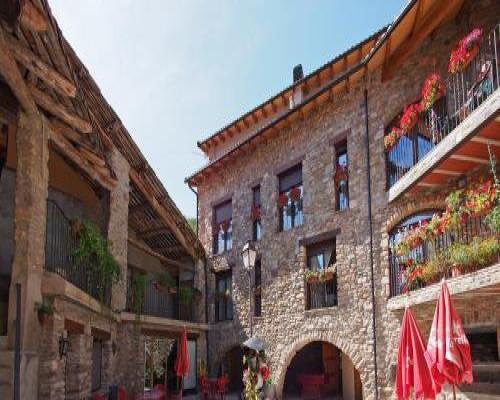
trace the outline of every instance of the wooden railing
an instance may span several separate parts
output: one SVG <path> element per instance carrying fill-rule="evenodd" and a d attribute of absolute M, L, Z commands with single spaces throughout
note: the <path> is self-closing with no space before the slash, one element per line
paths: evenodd
<path fill-rule="evenodd" d="M 483 103 L 500 86 L 499 81 L 500 25 L 497 25 L 494 29 L 484 36 L 477 55 L 464 71 L 448 76 L 446 80 L 446 95 L 435 104 L 416 125 L 411 132 L 399 139 L 397 143 L 386 155 L 387 187 L 390 188 L 420 161 L 425 157 L 427 153 L 453 131 L 466 117 Z M 387 132 L 393 127 L 388 126 Z"/>
<path fill-rule="evenodd" d="M 78 237 L 73 233 L 70 220 L 56 202 L 48 199 L 47 204 L 46 239 L 45 250 L 45 270 L 56 273 L 61 276 L 66 280 L 105 304 L 109 305 L 111 300 L 111 287 L 102 288 L 102 281 L 91 275 L 87 266 L 77 262 L 75 258 L 75 253 L 78 248 Z"/>
<path fill-rule="evenodd" d="M 419 246 L 411 251 L 409 255 L 401 257 L 395 255 L 393 249 L 397 235 L 391 235 L 389 243 L 390 284 L 390 296 L 396 296 L 405 292 L 407 283 L 403 277 L 404 269 L 410 257 L 413 263 L 422 263 L 427 261 L 439 253 L 447 250 L 453 243 L 463 243 L 468 244 L 472 242 L 475 237 L 484 238 L 492 235 L 484 221 L 484 217 L 470 217 L 456 230 L 439 235 L 433 240 L 425 241 Z M 425 283 L 421 282 L 417 288 L 424 287 Z M 450 277 L 451 273 L 447 272 L 443 276 Z"/>

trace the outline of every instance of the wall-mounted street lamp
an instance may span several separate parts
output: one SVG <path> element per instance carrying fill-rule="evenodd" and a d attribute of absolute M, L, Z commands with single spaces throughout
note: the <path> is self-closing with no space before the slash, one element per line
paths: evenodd
<path fill-rule="evenodd" d="M 59 338 L 59 351 L 60 359 L 61 359 L 67 355 L 67 351 L 69 343 L 68 339 L 67 338 L 67 334 L 65 331 L 63 335 L 62 333 Z"/>
<path fill-rule="evenodd" d="M 253 335 L 253 325 L 252 302 L 252 272 L 255 266 L 256 259 L 257 253 L 253 244 L 250 240 L 244 246 L 241 253 L 243 260 L 244 267 L 248 274 L 249 282 L 249 321 L 250 337 L 254 336 Z"/>

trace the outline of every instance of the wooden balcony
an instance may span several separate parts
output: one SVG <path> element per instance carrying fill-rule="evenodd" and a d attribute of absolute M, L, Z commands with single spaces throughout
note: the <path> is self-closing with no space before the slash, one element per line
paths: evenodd
<path fill-rule="evenodd" d="M 409 134 L 401 137 L 395 147 L 387 153 L 387 173 L 388 201 L 392 202 L 405 194 L 414 194 L 424 189 L 435 188 L 454 179 L 479 166 L 487 165 L 489 161 L 488 146 L 498 159 L 500 155 L 500 83 L 500 58 L 500 24 L 483 38 L 479 52 L 475 58 L 464 71 L 449 77 L 446 82 L 446 95 L 417 125 Z"/>

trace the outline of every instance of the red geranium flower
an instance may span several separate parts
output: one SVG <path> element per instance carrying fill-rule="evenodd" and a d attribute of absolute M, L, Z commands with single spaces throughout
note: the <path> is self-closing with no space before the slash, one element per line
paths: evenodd
<path fill-rule="evenodd" d="M 463 71 L 465 68 L 476 55 L 478 51 L 479 47 L 479 43 L 482 37 L 483 30 L 479 28 L 475 28 L 466 36 L 460 41 L 455 49 L 451 52 L 449 64 L 448 71 L 453 74 Z"/>
<path fill-rule="evenodd" d="M 288 198 L 286 194 L 281 192 L 278 198 L 278 206 L 281 208 L 285 207 L 288 203 Z"/>
<path fill-rule="evenodd" d="M 422 108 L 419 102 L 408 105 L 405 109 L 402 116 L 400 120 L 400 126 L 401 130 L 405 133 L 409 133 L 412 128 L 414 127 L 418 120 L 418 117 L 422 110 Z"/>
<path fill-rule="evenodd" d="M 252 205 L 251 212 L 251 218 L 253 222 L 260 220 L 261 214 L 261 210 L 260 206 L 254 205 Z"/>
<path fill-rule="evenodd" d="M 293 187 L 290 191 L 290 199 L 295 202 L 299 200 L 301 196 L 301 190 L 297 187 Z"/>
<path fill-rule="evenodd" d="M 422 98 L 421 103 L 421 107 L 426 111 L 430 110 L 436 101 L 444 95 L 445 91 L 445 85 L 441 77 L 438 73 L 433 73 L 427 77 L 424 83 L 421 94 Z"/>

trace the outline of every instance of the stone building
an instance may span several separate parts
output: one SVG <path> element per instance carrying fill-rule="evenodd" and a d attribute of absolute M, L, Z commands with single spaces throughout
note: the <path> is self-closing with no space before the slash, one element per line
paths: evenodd
<path fill-rule="evenodd" d="M 325 382 L 324 394 L 341 394 L 348 399 L 390 398 L 393 393 L 400 322 L 405 305 L 411 305 L 425 337 L 428 333 L 439 288 L 429 280 L 424 287 L 403 295 L 405 271 L 392 247 L 409 227 L 418 226 L 446 208 L 445 197 L 452 191 L 489 174 L 488 149 L 499 158 L 500 146 L 498 71 L 500 3 L 488 0 L 410 1 L 394 22 L 305 77 L 300 66 L 294 69 L 292 85 L 199 143 L 209 162 L 185 180 L 198 191 L 199 237 L 208 255 L 208 318 L 210 323 L 208 364 L 214 373 L 224 367 L 237 391 L 241 375 L 239 344 L 252 334 L 263 338 L 269 345 L 268 355 L 279 394 L 298 395 L 300 378 L 307 374 L 319 374 Z M 475 392 L 499 393 L 500 315 L 500 264 L 491 262 L 483 268 L 449 279 L 448 283 L 473 348 L 475 385 L 460 388 L 466 397 Z M 420 100 L 422 83 L 431 72 L 439 72 L 445 81 L 446 93 L 429 112 L 422 112 L 418 124 L 397 140 L 392 150 L 384 150 L 384 137 L 392 131 L 406 105 Z M 465 70 L 453 75 L 447 72 L 451 51 L 475 26 L 484 29 L 478 54 Z M 259 259 L 250 275 L 244 270 L 241 255 L 243 244 L 253 239 Z M 446 251 L 447 244 L 436 247 L 424 242 L 415 249 L 421 260 Z M 333 277 L 315 283 L 306 276 L 329 266 Z M 462 227 L 469 241 L 484 228 Z M 485 227 L 482 219 L 476 226 Z"/>
<path fill-rule="evenodd" d="M 62 35 L 46 0 L 25 1 L 1 1 L 0 6 L 0 399 L 13 398 L 15 387 L 20 387 L 20 399 L 83 399 L 114 384 L 124 385 L 130 392 L 142 392 L 145 379 L 145 343 L 162 343 L 170 349 L 183 327 L 187 327 L 193 370 L 186 382 L 186 388 L 196 387 L 197 360 L 205 360 L 207 329 L 204 303 L 205 265 L 203 248 L 117 115 L 103 97 L 92 77 Z M 83 261 L 76 256 L 84 241 L 84 231 L 95 241 L 109 243 L 108 258 L 100 256 Z M 111 285 L 109 254 L 119 268 L 119 279 Z M 167 366 L 173 361 L 174 352 L 170 350 Z M 88 230 L 89 220 L 95 230 Z"/>

